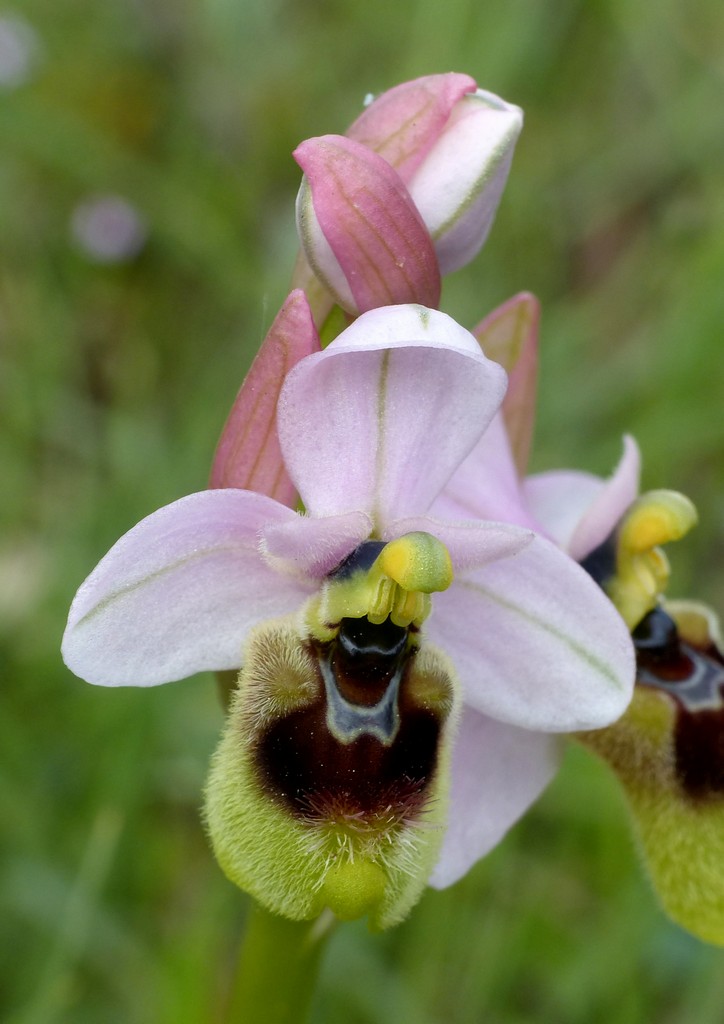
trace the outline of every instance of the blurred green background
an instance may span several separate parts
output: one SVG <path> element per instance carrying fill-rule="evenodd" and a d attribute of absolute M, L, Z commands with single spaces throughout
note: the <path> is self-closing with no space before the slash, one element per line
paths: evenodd
<path fill-rule="evenodd" d="M 154 508 L 205 485 L 215 442 L 237 387 L 285 292 L 296 247 L 293 208 L 299 174 L 290 152 L 304 136 L 345 130 L 366 95 L 411 76 L 458 69 L 525 108 L 527 121 L 496 225 L 480 258 L 445 283 L 444 307 L 469 325 L 517 290 L 531 289 L 543 300 L 542 375 L 535 469 L 567 465 L 607 473 L 618 458 L 622 432 L 635 433 L 645 453 L 645 485 L 678 487 L 697 501 L 703 524 L 673 555 L 676 594 L 705 598 L 724 612 L 724 370 L 721 347 L 724 312 L 724 14 L 719 0 L 490 0 L 365 0 L 22 0 L 0 12 L 0 463 L 2 471 L 0 550 L 0 839 L 0 1018 L 16 1024 L 195 1024 L 218 1021 L 247 902 L 222 876 L 209 853 L 198 815 L 204 774 L 222 722 L 212 679 L 206 676 L 150 691 L 106 691 L 76 681 L 57 653 L 67 609 L 78 584 L 117 537 Z M 359 924 L 341 928 L 331 942 L 315 1011 L 317 1024 L 528 1024 L 720 1024 L 724 1005 L 724 958 L 664 920 L 640 870 L 616 783 L 590 756 L 571 749 L 562 773 L 539 804 L 492 855 L 451 891 L 428 894 L 405 925 L 379 938 Z M 103 196 L 119 196 L 130 206 L 97 206 Z M 109 240 L 126 258 L 97 249 Z"/>

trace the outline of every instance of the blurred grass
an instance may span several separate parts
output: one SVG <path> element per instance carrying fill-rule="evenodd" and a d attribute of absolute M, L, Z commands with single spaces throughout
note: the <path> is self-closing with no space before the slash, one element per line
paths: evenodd
<path fill-rule="evenodd" d="M 641 5 L 635 0 L 400 1 L 292 0 L 54 0 L 25 0 L 17 9 L 38 32 L 42 58 L 28 83 L 0 91 L 0 461 L 5 479 L 0 514 L 1 825 L 0 1016 L 17 1024 L 216 1021 L 246 907 L 209 856 L 198 815 L 205 768 L 222 720 L 209 677 L 145 692 L 96 690 L 72 679 L 57 655 L 67 607 L 78 583 L 119 535 L 157 506 L 204 486 L 217 436 L 238 385 L 285 291 L 296 245 L 292 206 L 299 175 L 289 153 L 304 136 L 345 129 L 365 95 L 411 76 L 455 68 L 524 107 L 528 119 L 496 226 L 481 257 L 446 283 L 444 307 L 470 325 L 516 290 L 533 289 L 543 301 L 543 371 L 535 468 L 570 465 L 606 473 L 617 459 L 622 432 L 633 431 L 644 449 L 646 486 L 678 486 L 698 502 L 703 524 L 673 555 L 677 592 L 701 596 L 724 610 L 724 366 L 721 354 L 724 260 L 722 88 L 724 84 L 724 16 L 716 0 Z M 724 997 L 723 958 L 664 921 L 638 868 L 616 784 L 588 755 L 573 749 L 557 782 L 499 849 L 450 892 L 428 894 L 407 923 L 389 935 L 370 937 L 362 924 L 340 929 L 329 951 L 315 1019 L 320 1023 L 495 1024 L 554 1021 L 564 1024 L 719 1024 Z M 94 263 L 73 243 L 68 223 L 77 204 L 95 193 L 120 193 L 148 224 L 148 243 L 134 260 L 109 267 Z"/>

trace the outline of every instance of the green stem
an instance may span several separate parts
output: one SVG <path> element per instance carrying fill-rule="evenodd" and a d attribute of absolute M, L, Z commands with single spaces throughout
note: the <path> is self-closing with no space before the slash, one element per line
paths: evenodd
<path fill-rule="evenodd" d="M 294 922 L 270 913 L 255 903 L 251 909 L 241 949 L 238 970 L 234 983 L 227 1019 L 228 1024 L 304 1024 L 312 998 L 324 948 L 336 920 L 328 911 L 314 922 Z"/>

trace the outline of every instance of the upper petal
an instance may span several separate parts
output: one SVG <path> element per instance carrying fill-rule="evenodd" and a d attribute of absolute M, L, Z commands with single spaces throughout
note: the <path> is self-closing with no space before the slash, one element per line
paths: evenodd
<path fill-rule="evenodd" d="M 425 512 L 457 466 L 469 452 L 500 404 L 505 388 L 505 371 L 482 355 L 474 338 L 445 314 L 413 305 L 375 309 L 360 317 L 325 350 L 302 361 L 290 372 L 280 397 L 278 428 L 285 463 L 309 511 L 316 517 L 354 510 L 370 514 L 377 529 L 399 517 Z"/>
<path fill-rule="evenodd" d="M 81 586 L 71 608 L 62 646 L 64 661 L 77 675 L 95 684 L 148 686 L 178 679 L 201 670 L 231 669 L 240 666 L 243 641 L 250 628 L 260 621 L 295 610 L 310 592 L 311 587 L 277 572 L 265 562 L 259 551 L 258 534 L 263 525 L 292 521 L 297 514 L 272 499 L 246 491 L 227 489 L 195 493 L 153 513 L 120 539 Z"/>
<path fill-rule="evenodd" d="M 464 710 L 453 748 L 448 818 L 441 854 L 430 879 L 430 884 L 437 888 L 449 886 L 461 877 L 482 857 L 500 842 L 506 833 L 540 794 L 556 772 L 560 761 L 560 739 L 549 734 L 530 731 L 497 721 L 468 708 Z"/>
<path fill-rule="evenodd" d="M 372 530 L 372 522 L 366 514 L 359 512 L 352 512 L 339 515 L 321 518 L 312 518 L 300 515 L 289 521 L 273 522 L 263 527 L 260 534 L 262 551 L 268 563 L 287 573 L 296 575 L 303 580 L 315 579 L 321 580 L 343 561 L 358 545 L 368 538 Z"/>
<path fill-rule="evenodd" d="M 476 571 L 459 576 L 448 591 L 436 595 L 427 628 L 431 639 L 445 650 L 453 660 L 463 685 L 466 702 L 477 710 L 502 721 L 538 731 L 567 732 L 604 726 L 621 716 L 631 698 L 635 669 L 633 647 L 626 625 L 609 600 L 586 573 L 575 562 L 544 538 L 538 536 L 516 555 L 492 563 Z"/>

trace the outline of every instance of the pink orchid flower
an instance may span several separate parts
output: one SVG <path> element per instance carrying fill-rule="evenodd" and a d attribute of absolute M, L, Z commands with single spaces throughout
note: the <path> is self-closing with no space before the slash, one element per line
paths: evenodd
<path fill-rule="evenodd" d="M 343 136 L 329 135 L 304 141 L 293 154 L 305 173 L 297 201 L 297 221 L 304 254 L 316 277 L 341 306 L 353 314 L 381 305 L 412 301 L 437 306 L 440 274 L 446 275 L 471 261 L 486 241 L 503 191 L 523 119 L 522 110 L 479 88 L 468 75 L 448 74 L 426 77 L 399 85 L 376 98 Z"/>
<path fill-rule="evenodd" d="M 227 486 L 186 496 L 144 519 L 112 548 L 81 587 L 73 603 L 63 643 L 65 663 L 79 676 L 98 685 L 157 685 L 201 671 L 239 668 L 246 639 L 256 624 L 299 611 L 321 591 L 332 572 L 371 539 L 384 543 L 415 534 L 430 535 L 448 550 L 454 579 L 448 589 L 433 595 L 421 636 L 446 652 L 458 678 L 465 708 L 455 745 L 447 836 L 432 881 L 448 885 L 488 849 L 548 781 L 557 761 L 550 734 L 602 727 L 618 718 L 632 697 L 634 654 L 627 629 L 607 598 L 575 562 L 539 532 L 519 493 L 505 483 L 512 462 L 499 409 L 507 386 L 504 370 L 484 355 L 475 337 L 441 312 L 410 305 L 385 307 L 365 313 L 321 352 L 309 313 L 296 326 L 307 334 L 287 364 L 269 359 L 268 395 L 276 396 L 276 430 L 269 418 L 269 402 L 260 402 L 262 427 L 247 432 L 253 443 L 281 453 L 285 473 L 304 504 L 304 515 L 264 493 Z M 247 471 L 244 453 L 224 443 L 219 457 L 237 482 Z M 291 364 L 280 389 L 273 376 Z M 253 393 L 265 393 L 260 368 Z M 285 482 L 278 494 L 290 500 Z"/>

